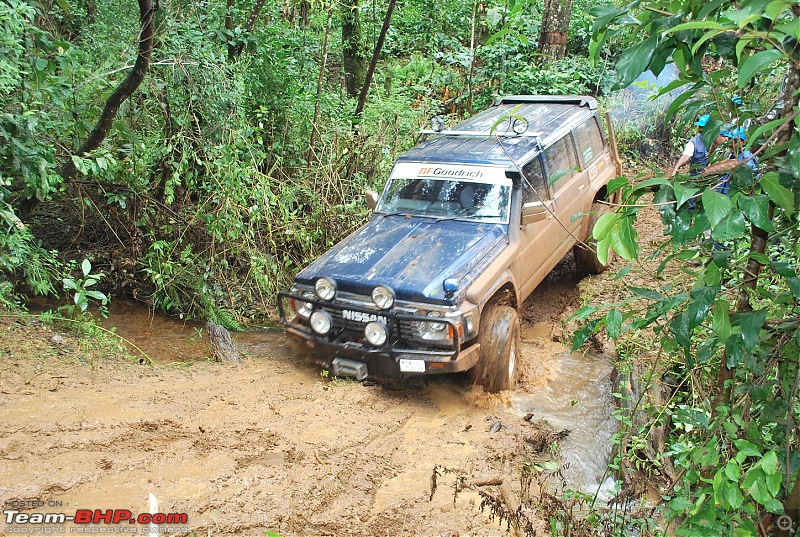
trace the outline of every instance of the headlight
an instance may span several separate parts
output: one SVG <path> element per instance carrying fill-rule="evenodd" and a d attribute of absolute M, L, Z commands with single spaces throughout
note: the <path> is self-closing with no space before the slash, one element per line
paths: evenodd
<path fill-rule="evenodd" d="M 394 304 L 395 297 L 391 289 L 381 285 L 374 288 L 371 294 L 373 302 L 381 309 L 386 310 L 391 308 Z"/>
<path fill-rule="evenodd" d="M 311 315 L 313 310 L 313 306 L 311 302 L 296 299 L 295 301 L 296 311 L 299 316 L 303 318 L 308 319 Z M 303 297 L 312 300 L 315 298 L 313 294 L 309 292 L 303 293 Z"/>
<path fill-rule="evenodd" d="M 373 322 L 368 323 L 365 327 L 364 334 L 368 342 L 374 346 L 381 346 L 387 341 L 387 330 L 386 326 L 379 322 Z"/>
<path fill-rule="evenodd" d="M 311 314 L 310 321 L 311 328 L 319 335 L 325 335 L 330 331 L 332 324 L 332 318 L 326 311 L 318 310 Z"/>
<path fill-rule="evenodd" d="M 328 301 L 332 300 L 336 293 L 336 288 L 335 283 L 331 280 L 325 277 L 317 279 L 315 286 L 315 290 L 318 297 L 323 300 Z"/>
<path fill-rule="evenodd" d="M 448 338 L 447 324 L 442 322 L 421 322 L 419 325 L 420 334 L 423 339 L 432 340 L 440 340 Z M 426 316 L 430 318 L 439 318 L 443 315 L 436 311 L 431 311 Z"/>

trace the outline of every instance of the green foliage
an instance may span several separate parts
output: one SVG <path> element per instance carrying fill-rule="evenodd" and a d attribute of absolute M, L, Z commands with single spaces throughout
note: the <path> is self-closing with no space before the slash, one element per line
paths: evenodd
<path fill-rule="evenodd" d="M 649 286 L 629 287 L 630 297 L 620 303 L 584 312 L 586 325 L 575 335 L 576 346 L 603 328 L 611 338 L 654 337 L 660 342 L 663 366 L 673 388 L 664 406 L 649 408 L 654 421 L 645 428 L 628 419 L 626 432 L 619 437 L 621 454 L 634 452 L 648 436 L 648 426 L 667 429 L 666 451 L 653 460 L 635 462 L 651 469 L 674 468 L 678 478 L 664 497 L 663 512 L 679 535 L 754 535 L 765 513 L 780 514 L 800 470 L 800 439 L 795 424 L 800 417 L 797 401 L 800 346 L 798 263 L 800 231 L 797 218 L 798 187 L 794 152 L 800 145 L 800 132 L 788 119 L 793 112 L 788 101 L 783 120 L 750 124 L 747 145 L 760 154 L 761 178 L 746 164 L 729 166 L 731 189 L 726 196 L 715 191 L 722 172 L 701 177 L 656 178 L 638 183 L 623 177 L 613 182 L 611 190 L 621 194 L 623 204 L 616 214 L 600 219 L 592 232 L 604 256 L 611 249 L 629 260 L 638 260 L 637 239 L 631 232 L 642 205 L 654 188 L 667 240 L 653 255 L 663 259 Z M 689 88 L 669 108 L 668 115 L 680 113 L 686 123 L 702 112 L 712 115 L 703 135 L 711 141 L 722 129 L 734 129 L 765 114 L 765 104 L 757 99 L 740 109 L 729 98 L 758 79 L 770 80 L 770 72 L 780 65 L 780 72 L 797 59 L 787 46 L 800 26 L 788 3 L 753 1 L 742 2 L 735 9 L 727 3 L 689 4 L 649 1 L 620 7 L 602 6 L 594 9 L 597 47 L 620 25 L 628 26 L 639 39 L 619 55 L 617 84 L 623 88 L 647 68 L 659 73 L 667 61 L 675 62 L 680 78 L 661 93 L 683 86 Z M 675 275 L 679 269 L 689 281 L 684 285 Z M 710 55 L 718 59 L 712 69 L 705 62 Z M 629 359 L 636 360 L 636 348 L 627 350 Z M 790 129 L 782 135 L 778 130 L 784 124 Z"/>
<path fill-rule="evenodd" d="M 4 193 L 0 182 L 0 224 L 2 228 L 0 235 L 0 274 L 14 279 L 28 287 L 34 294 L 41 295 L 54 294 L 53 282 L 59 269 L 59 265 L 53 252 L 46 251 L 38 244 L 29 227 L 25 226 L 19 219 L 8 204 L 3 201 Z M 0 301 L 8 304 L 16 302 L 15 293 L 12 287 L 0 283 Z"/>
<path fill-rule="evenodd" d="M 92 288 L 102 280 L 104 276 L 102 273 L 96 274 L 91 274 L 92 265 L 88 259 L 84 259 L 81 265 L 81 269 L 82 277 L 75 278 L 71 276 L 67 276 L 62 279 L 64 289 L 72 294 L 71 303 L 60 307 L 59 310 L 64 312 L 68 318 L 73 319 L 80 314 L 84 314 L 93 300 L 99 301 L 100 305 L 99 309 L 101 316 L 105 317 L 107 314 L 107 306 L 109 299 L 105 294 Z"/>

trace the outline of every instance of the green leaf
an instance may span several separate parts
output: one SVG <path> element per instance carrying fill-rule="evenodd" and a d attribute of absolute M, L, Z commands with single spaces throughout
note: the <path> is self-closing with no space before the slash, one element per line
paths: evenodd
<path fill-rule="evenodd" d="M 725 474 L 729 480 L 738 483 L 740 475 L 741 470 L 738 462 L 734 460 L 730 460 L 727 464 L 724 469 Z"/>
<path fill-rule="evenodd" d="M 673 185 L 677 202 L 676 208 L 679 208 L 691 198 L 700 191 L 699 189 L 692 187 L 687 187 L 680 183 L 676 182 Z"/>
<path fill-rule="evenodd" d="M 573 334 L 572 352 L 577 351 L 591 336 L 594 332 L 595 328 L 600 320 L 594 319 L 583 326 Z"/>
<path fill-rule="evenodd" d="M 782 481 L 782 474 L 779 472 L 775 472 L 775 473 L 767 475 L 766 479 L 767 489 L 773 496 L 777 496 L 779 494 Z"/>
<path fill-rule="evenodd" d="M 792 293 L 796 298 L 800 299 L 800 277 L 795 277 L 793 278 L 787 278 L 787 283 Z"/>
<path fill-rule="evenodd" d="M 733 442 L 739 452 L 747 456 L 760 457 L 762 456 L 761 452 L 756 445 L 752 443 L 745 439 L 738 439 Z"/>
<path fill-rule="evenodd" d="M 638 245 L 637 241 L 638 235 L 631 222 L 630 218 L 619 219 L 617 226 L 612 229 L 611 238 L 611 244 L 613 248 L 620 256 L 629 261 L 634 260 L 638 258 Z"/>
<path fill-rule="evenodd" d="M 646 180 L 636 184 L 633 188 L 633 192 L 638 192 L 644 190 L 650 190 L 651 187 L 671 184 L 669 180 L 661 177 L 657 177 L 652 179 Z"/>
<path fill-rule="evenodd" d="M 84 259 L 81 266 L 82 270 L 84 276 L 86 276 L 90 273 L 91 269 L 91 264 L 89 260 L 88 259 Z"/>
<path fill-rule="evenodd" d="M 683 30 L 702 29 L 720 30 L 724 30 L 727 28 L 721 24 L 717 22 L 711 21 L 691 21 L 684 23 L 680 24 L 670 29 L 670 33 L 675 33 Z"/>
<path fill-rule="evenodd" d="M 774 231 L 774 227 L 769 217 L 769 198 L 765 195 L 759 195 L 755 196 L 741 196 L 738 201 L 739 207 L 750 222 L 759 228 L 765 231 Z"/>
<path fill-rule="evenodd" d="M 781 117 L 758 127 L 757 129 L 752 132 L 748 134 L 748 140 L 745 146 L 746 148 L 750 148 L 757 139 L 763 134 L 769 132 L 771 133 L 774 129 L 786 122 L 789 119 L 785 117 Z"/>
<path fill-rule="evenodd" d="M 746 224 L 743 213 L 740 211 L 734 211 L 717 224 L 716 228 L 712 232 L 712 236 L 715 240 L 720 241 L 735 239 L 744 236 L 745 232 Z"/>
<path fill-rule="evenodd" d="M 623 319 L 622 314 L 619 310 L 613 309 L 607 313 L 606 318 L 606 328 L 608 335 L 612 340 L 616 340 L 619 335 Z"/>
<path fill-rule="evenodd" d="M 712 329 L 717 336 L 718 339 L 722 342 L 726 341 L 732 332 L 732 326 L 730 322 L 729 314 L 730 304 L 726 301 L 721 299 L 716 301 L 713 308 Z"/>
<path fill-rule="evenodd" d="M 706 318 L 711 305 L 713 303 L 720 288 L 715 286 L 708 286 L 692 291 L 691 296 L 694 300 L 687 306 L 687 313 L 689 320 L 689 329 L 692 330 L 701 324 Z"/>
<path fill-rule="evenodd" d="M 652 289 L 632 286 L 627 286 L 628 290 L 638 296 L 651 300 L 662 301 L 666 299 L 664 295 Z"/>
<path fill-rule="evenodd" d="M 740 324 L 743 341 L 747 350 L 752 351 L 758 343 L 762 326 L 765 322 L 767 313 L 766 309 L 762 309 L 756 311 L 744 313 L 740 315 Z"/>
<path fill-rule="evenodd" d="M 619 214 L 612 212 L 606 212 L 599 217 L 593 229 L 592 234 L 594 239 L 599 241 L 608 237 L 613 227 L 620 218 Z"/>
<path fill-rule="evenodd" d="M 760 466 L 766 475 L 772 475 L 777 472 L 778 462 L 777 455 L 775 451 L 768 451 L 762 458 L 760 462 Z"/>
<path fill-rule="evenodd" d="M 599 262 L 604 265 L 608 264 L 609 252 L 611 245 L 611 235 L 606 235 L 603 239 L 600 240 L 596 243 L 597 255 Z"/>
<path fill-rule="evenodd" d="M 775 49 L 771 49 L 757 53 L 750 57 L 740 66 L 737 84 L 739 88 L 744 88 L 752 79 L 756 74 L 766 70 L 771 64 L 783 57 L 783 53 L 779 50 Z"/>
<path fill-rule="evenodd" d="M 617 88 L 624 88 L 628 86 L 640 75 L 648 68 L 658 42 L 658 34 L 653 34 L 647 39 L 634 46 L 627 49 L 622 52 L 616 66 L 617 73 L 619 78 L 615 86 Z"/>
<path fill-rule="evenodd" d="M 790 190 L 782 186 L 779 181 L 779 176 L 777 172 L 768 172 L 762 176 L 758 184 L 762 189 L 776 205 L 782 208 L 786 212 L 788 216 L 791 216 L 794 210 L 794 193 Z"/>
<path fill-rule="evenodd" d="M 729 214 L 732 208 L 732 203 L 729 197 L 713 190 L 708 189 L 703 192 L 701 197 L 704 209 L 707 217 L 713 230 L 722 219 Z"/>
<path fill-rule="evenodd" d="M 725 353 L 726 365 L 730 368 L 736 367 L 741 363 L 746 360 L 747 357 L 742 338 L 738 333 L 729 337 L 725 343 Z"/>
<path fill-rule="evenodd" d="M 583 321 L 598 310 L 598 308 L 594 306 L 588 305 L 580 308 L 573 314 L 569 318 L 568 320 L 574 320 L 578 322 Z"/>

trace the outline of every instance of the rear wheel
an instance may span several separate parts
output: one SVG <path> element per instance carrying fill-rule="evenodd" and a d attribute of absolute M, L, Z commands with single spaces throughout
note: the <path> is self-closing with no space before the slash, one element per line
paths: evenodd
<path fill-rule="evenodd" d="M 584 245 L 576 244 L 573 248 L 574 257 L 577 269 L 581 274 L 599 274 L 606 270 L 607 267 L 613 259 L 613 250 L 609 252 L 608 264 L 602 264 L 598 258 L 596 250 L 597 246 L 596 242 L 592 237 L 592 231 L 599 218 L 604 214 L 610 211 L 608 205 L 594 201 L 591 208 L 591 214 L 589 215 L 588 232 Z"/>
<path fill-rule="evenodd" d="M 472 375 L 473 383 L 481 385 L 488 392 L 495 392 L 514 388 L 518 376 L 519 356 L 521 346 L 520 323 L 515 309 L 505 305 L 488 305 L 482 316 L 478 338 L 480 345 L 480 358 L 478 364 L 473 368 Z"/>

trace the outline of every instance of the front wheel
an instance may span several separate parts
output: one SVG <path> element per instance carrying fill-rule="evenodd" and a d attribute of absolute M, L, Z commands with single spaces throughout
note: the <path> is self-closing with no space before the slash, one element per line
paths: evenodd
<path fill-rule="evenodd" d="M 573 247 L 573 252 L 577 270 L 582 274 L 599 274 L 606 270 L 606 269 L 613 259 L 613 250 L 609 254 L 607 265 L 602 264 L 598 258 L 596 249 L 597 245 L 596 241 L 592 238 L 592 232 L 596 223 L 602 215 L 610 211 L 608 205 L 594 201 L 591 208 L 591 213 L 589 217 L 587 237 L 585 241 L 585 245 L 577 244 Z"/>
<path fill-rule="evenodd" d="M 510 306 L 500 305 L 488 305 L 482 316 L 478 338 L 480 345 L 480 358 L 472 373 L 473 383 L 483 386 L 484 390 L 491 393 L 514 388 L 518 374 L 518 361 L 521 344 L 520 325 L 516 310 Z"/>

